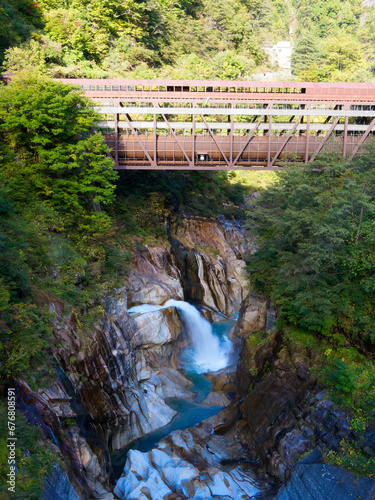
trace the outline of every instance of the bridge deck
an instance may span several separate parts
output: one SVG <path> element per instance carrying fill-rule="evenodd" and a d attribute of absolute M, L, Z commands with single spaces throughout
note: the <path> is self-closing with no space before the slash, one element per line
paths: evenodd
<path fill-rule="evenodd" d="M 313 161 L 320 152 L 326 150 L 338 150 L 350 160 L 374 134 L 375 116 L 375 84 L 353 84 L 349 83 L 215 81 L 125 80 L 62 80 L 78 85 L 84 94 L 96 101 L 96 109 L 103 116 L 99 125 L 111 149 L 116 169 L 268 169 L 278 169 L 289 158 L 301 162 Z"/>

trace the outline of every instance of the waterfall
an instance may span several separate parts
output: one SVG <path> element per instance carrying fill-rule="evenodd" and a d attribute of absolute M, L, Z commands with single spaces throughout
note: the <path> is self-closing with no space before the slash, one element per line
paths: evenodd
<path fill-rule="evenodd" d="M 205 373 L 219 370 L 227 366 L 229 362 L 229 357 L 231 345 L 229 341 L 225 338 L 223 342 L 220 342 L 219 338 L 213 334 L 210 323 L 200 315 L 199 311 L 193 306 L 187 302 L 171 299 L 162 306 L 152 305 L 145 304 L 133 307 L 127 313 L 139 313 L 144 314 L 164 309 L 168 307 L 175 307 L 180 311 L 190 339 L 192 343 L 194 368 L 197 373 Z"/>

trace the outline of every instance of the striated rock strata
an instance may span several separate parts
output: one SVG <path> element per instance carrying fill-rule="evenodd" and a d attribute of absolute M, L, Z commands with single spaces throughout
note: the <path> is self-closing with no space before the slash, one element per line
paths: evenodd
<path fill-rule="evenodd" d="M 240 224 L 228 221 L 220 225 L 214 220 L 199 218 L 185 218 L 182 222 L 171 227 L 171 237 L 173 253 L 176 257 L 180 271 L 186 299 L 207 307 L 211 310 L 218 311 L 222 314 L 228 316 L 238 312 L 245 294 L 244 290 L 247 284 L 244 267 L 245 267 L 244 254 L 251 249 L 246 244 L 244 231 Z"/>
<path fill-rule="evenodd" d="M 241 226 L 237 222 L 186 218 L 179 227 L 173 223 L 171 246 L 153 247 L 143 246 L 133 256 L 132 269 L 125 284 L 112 299 L 106 299 L 106 313 L 101 323 L 93 326 L 91 332 L 83 332 L 74 313 L 66 314 L 59 304 L 51 304 L 51 309 L 55 312 L 54 329 L 56 340 L 53 354 L 61 370 L 58 377 L 50 386 L 35 391 L 19 380 L 20 395 L 25 407 L 33 407 L 41 419 L 48 435 L 53 436 L 64 457 L 77 493 L 83 498 L 111 498 L 109 453 L 170 422 L 176 412 L 163 402 L 168 397 L 187 398 L 193 397 L 188 388 L 191 383 L 178 369 L 177 353 L 186 340 L 180 335 L 181 325 L 176 309 L 171 308 L 139 316 L 127 314 L 127 308 L 140 304 L 164 304 L 168 299 L 191 300 L 203 306 L 214 317 L 218 314 L 230 315 L 239 311 L 244 294 L 245 280 L 243 254 L 247 250 Z M 208 398 L 205 404 L 227 405 L 230 401 L 222 391 L 225 384 Z"/>
<path fill-rule="evenodd" d="M 242 401 L 240 405 L 240 413 L 245 420 L 249 438 L 248 444 L 260 461 L 263 468 L 283 483 L 287 482 L 292 474 L 291 486 L 276 498 L 293 500 L 315 498 L 339 499 L 335 494 L 344 491 L 341 486 L 336 490 L 333 485 L 342 480 L 348 484 L 352 481 L 352 476 L 338 468 L 326 466 L 320 462 L 314 464 L 315 469 L 301 464 L 295 469 L 300 456 L 308 451 L 317 447 L 325 452 L 338 450 L 343 439 L 349 442 L 355 440 L 365 452 L 367 456 L 375 456 L 375 441 L 370 430 L 360 438 L 350 426 L 350 416 L 337 408 L 333 402 L 328 399 L 326 391 L 320 390 L 312 369 L 314 365 L 314 358 L 309 350 L 298 350 L 276 329 L 267 335 L 257 332 L 260 325 L 264 325 L 265 303 L 259 296 L 251 296 L 243 303 L 238 322 L 234 330 L 247 341 L 244 346 L 238 371 L 238 385 Z M 329 491 L 318 485 L 317 475 L 325 466 L 331 476 L 332 483 Z M 295 492 L 301 487 L 300 495 Z M 352 496 L 339 496 L 344 499 Z"/>

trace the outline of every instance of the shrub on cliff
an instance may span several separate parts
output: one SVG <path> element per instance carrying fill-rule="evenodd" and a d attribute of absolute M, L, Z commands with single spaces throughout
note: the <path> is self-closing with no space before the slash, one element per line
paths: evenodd
<path fill-rule="evenodd" d="M 6 482 L 11 479 L 8 475 L 10 472 L 10 464 L 8 460 L 10 456 L 7 437 L 9 433 L 7 407 L 5 402 L 0 401 L 0 476 L 2 480 L 0 484 L 0 496 L 1 500 L 39 500 L 42 494 L 44 482 L 46 478 L 51 473 L 53 464 L 60 461 L 56 453 L 43 439 L 43 433 L 40 428 L 28 424 L 25 418 L 21 415 L 19 411 L 15 411 L 15 425 L 17 440 L 15 450 L 15 455 L 10 458 L 15 460 L 15 465 L 17 469 L 16 476 L 16 484 L 14 492 L 7 489 L 12 485 Z"/>

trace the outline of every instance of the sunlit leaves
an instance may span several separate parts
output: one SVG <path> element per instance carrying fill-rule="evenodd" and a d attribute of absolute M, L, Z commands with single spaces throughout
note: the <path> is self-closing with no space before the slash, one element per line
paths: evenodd
<path fill-rule="evenodd" d="M 114 164 L 107 155 L 108 149 L 101 135 L 95 134 L 93 128 L 98 117 L 92 109 L 92 103 L 85 100 L 73 87 L 31 75 L 14 81 L 14 83 L 0 90 L 0 116 L 3 122 L 1 126 L 6 141 L 12 148 L 19 159 L 18 174 L 29 180 L 31 189 L 57 209 L 64 212 L 69 212 L 77 218 L 82 217 L 93 204 L 107 204 L 113 200 L 115 173 L 112 168 Z"/>

